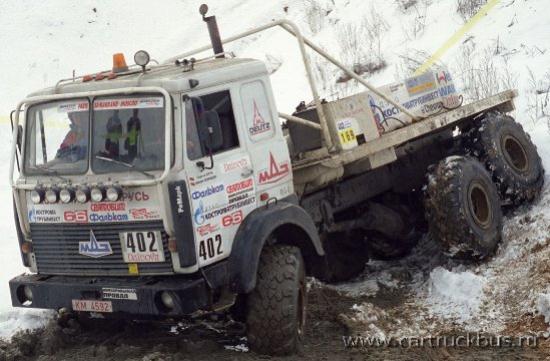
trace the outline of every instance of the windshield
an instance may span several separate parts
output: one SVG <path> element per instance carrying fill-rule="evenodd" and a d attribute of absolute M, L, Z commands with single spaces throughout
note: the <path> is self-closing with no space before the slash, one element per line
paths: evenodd
<path fill-rule="evenodd" d="M 92 169 L 96 173 L 102 173 L 128 171 L 132 169 L 140 171 L 164 169 L 165 140 L 165 121 L 164 98 L 160 96 L 134 96 L 132 97 L 120 97 L 96 98 L 93 103 L 94 114 L 93 119 Z"/>
<path fill-rule="evenodd" d="M 29 107 L 27 121 L 27 136 L 25 162 L 25 171 L 29 174 L 47 173 L 60 174 L 70 174 L 83 173 L 87 170 L 88 160 L 89 116 L 89 101 L 84 99 L 66 101 L 52 102 Z"/>
<path fill-rule="evenodd" d="M 164 169 L 165 141 L 165 118 L 164 97 L 153 95 L 137 95 L 133 96 L 98 97 L 92 100 L 92 124 L 90 124 L 90 100 L 85 98 L 66 100 L 41 104 L 30 107 L 28 112 L 25 153 L 25 173 L 30 174 L 50 174 L 57 175 L 86 173 L 91 160 L 93 173 L 102 173 L 159 170 Z M 92 139 L 91 152 L 88 145 Z"/>

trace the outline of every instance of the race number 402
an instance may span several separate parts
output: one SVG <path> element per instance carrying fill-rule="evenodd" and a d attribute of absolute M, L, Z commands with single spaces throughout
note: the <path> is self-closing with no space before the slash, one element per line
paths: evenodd
<path fill-rule="evenodd" d="M 222 243 L 222 238 L 219 234 L 209 238 L 200 241 L 199 246 L 199 256 L 205 261 L 219 255 L 223 254 Z"/>

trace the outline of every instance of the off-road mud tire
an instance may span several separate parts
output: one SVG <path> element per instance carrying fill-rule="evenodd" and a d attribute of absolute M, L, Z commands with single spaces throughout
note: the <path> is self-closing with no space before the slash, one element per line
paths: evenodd
<path fill-rule="evenodd" d="M 498 193 L 489 173 L 480 162 L 474 159 L 460 156 L 452 156 L 442 161 L 429 172 L 425 196 L 426 218 L 429 224 L 430 233 L 434 239 L 439 240 L 451 255 L 461 258 L 470 257 L 481 259 L 491 254 L 497 246 L 502 234 L 502 213 Z"/>
<path fill-rule="evenodd" d="M 247 297 L 247 335 L 250 348 L 257 353 L 280 356 L 294 354 L 300 350 L 303 338 L 307 297 L 307 293 L 305 281 L 305 265 L 299 248 L 286 245 L 273 245 L 265 248 L 262 252 L 259 264 L 255 289 Z"/>
<path fill-rule="evenodd" d="M 470 154 L 479 159 L 491 174 L 493 180 L 496 185 L 503 203 L 516 206 L 536 199 L 540 194 L 544 181 L 544 168 L 536 147 L 532 142 L 530 136 L 526 133 L 521 125 L 508 115 L 496 112 L 491 112 L 482 119 L 480 126 L 473 129 L 469 134 L 467 147 Z"/>

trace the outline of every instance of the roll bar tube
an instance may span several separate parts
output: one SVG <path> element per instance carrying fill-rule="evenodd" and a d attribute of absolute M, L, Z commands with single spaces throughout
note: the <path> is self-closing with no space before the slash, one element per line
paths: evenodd
<path fill-rule="evenodd" d="M 362 78 L 350 69 L 309 40 L 302 35 L 297 25 L 294 22 L 284 19 L 273 21 L 273 22 L 241 33 L 221 40 L 223 44 L 229 43 L 242 38 L 267 30 L 273 27 L 279 26 L 298 39 L 298 43 L 304 64 L 307 76 L 320 122 L 324 144 L 329 150 L 333 150 L 333 143 L 330 134 L 327 121 L 321 102 L 314 77 L 309 58 L 306 52 L 306 45 L 333 64 L 374 93 L 403 112 L 414 120 L 420 120 L 421 118 L 417 116 L 382 92 L 377 89 Z M 209 44 L 167 59 L 164 63 L 169 63 L 179 59 L 184 58 L 211 49 L 213 45 Z M 287 120 L 295 121 L 287 118 Z"/>

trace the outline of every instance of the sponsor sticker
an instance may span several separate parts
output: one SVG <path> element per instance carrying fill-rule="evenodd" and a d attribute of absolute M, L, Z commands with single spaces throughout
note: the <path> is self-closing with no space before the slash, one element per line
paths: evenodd
<path fill-rule="evenodd" d="M 231 160 L 221 164 L 221 172 L 225 174 L 233 171 L 242 170 L 250 167 L 251 165 L 250 160 L 248 156 L 244 156 L 237 159 Z"/>
<path fill-rule="evenodd" d="M 98 203 L 91 203 L 91 211 L 94 212 L 104 212 L 121 211 L 125 211 L 127 205 L 123 202 L 100 202 Z"/>
<path fill-rule="evenodd" d="M 222 223 L 223 227 L 228 227 L 236 225 L 238 225 L 242 222 L 243 218 L 243 213 L 240 209 L 239 211 L 233 213 L 222 218 Z"/>
<path fill-rule="evenodd" d="M 351 119 L 342 119 L 337 122 L 337 129 L 340 130 L 345 130 L 352 127 L 353 125 Z"/>
<path fill-rule="evenodd" d="M 88 212 L 85 210 L 81 210 L 79 211 L 65 211 L 64 214 L 64 221 L 70 223 L 87 223 L 88 221 Z"/>
<path fill-rule="evenodd" d="M 41 209 L 32 207 L 28 213 L 28 218 L 30 223 L 57 223 L 61 221 L 61 215 L 60 217 L 55 209 Z"/>
<path fill-rule="evenodd" d="M 164 99 L 161 97 L 146 97 L 144 98 L 123 98 L 105 99 L 95 100 L 93 104 L 94 110 L 102 110 L 125 109 L 161 108 L 164 106 Z"/>
<path fill-rule="evenodd" d="M 138 208 L 136 209 L 130 209 L 129 212 L 132 219 L 137 220 L 149 220 L 158 219 L 161 217 L 160 216 L 159 212 L 155 211 L 149 210 L 146 208 Z"/>
<path fill-rule="evenodd" d="M 271 131 L 271 124 L 264 119 L 261 114 L 257 105 L 256 101 L 254 99 L 253 104 L 253 120 L 252 125 L 249 129 L 249 133 L 252 138 L 260 134 Z"/>
<path fill-rule="evenodd" d="M 436 78 L 439 85 L 446 85 L 450 82 L 452 82 L 452 78 L 449 72 L 444 70 L 436 73 Z"/>
<path fill-rule="evenodd" d="M 219 227 L 217 225 L 207 224 L 202 226 L 197 227 L 197 231 L 199 234 L 199 235 L 203 237 L 207 235 L 218 231 L 219 229 Z"/>
<path fill-rule="evenodd" d="M 102 296 L 104 299 L 127 300 L 134 300 L 134 301 L 138 300 L 137 293 L 135 289 L 112 288 L 102 288 Z"/>
<path fill-rule="evenodd" d="M 427 92 L 432 91 L 436 89 L 436 85 L 433 73 L 431 72 L 427 72 L 423 74 L 415 77 L 413 77 L 405 80 L 405 84 L 409 95 L 411 96 Z"/>
<path fill-rule="evenodd" d="M 177 185 L 175 188 L 176 198 L 177 210 L 178 214 L 183 214 L 184 212 L 185 207 L 184 206 L 184 200 L 183 191 L 181 185 Z"/>
<path fill-rule="evenodd" d="M 192 199 L 196 200 L 199 199 L 204 198 L 217 193 L 224 191 L 225 187 L 222 183 L 218 185 L 214 186 L 209 186 L 203 189 L 195 191 L 192 194 Z"/>
<path fill-rule="evenodd" d="M 188 176 L 189 184 L 192 186 L 197 186 L 202 184 L 216 179 L 216 175 L 213 171 L 209 171 L 196 176 Z"/>
<path fill-rule="evenodd" d="M 123 195 L 123 200 L 125 201 L 136 202 L 147 201 L 150 199 L 150 195 L 144 191 L 135 191 L 131 192 L 125 192 Z"/>
<path fill-rule="evenodd" d="M 222 207 L 211 211 L 207 211 L 201 201 L 198 208 L 195 211 L 193 217 L 195 224 L 199 225 L 203 225 L 205 221 L 221 216 L 225 214 L 245 207 L 249 205 L 254 203 L 256 199 L 255 197 L 251 197 Z"/>
<path fill-rule="evenodd" d="M 60 113 L 65 113 L 79 111 L 88 111 L 89 109 L 89 105 L 88 101 L 73 101 L 69 102 L 64 102 L 60 103 L 57 107 L 57 111 Z"/>
<path fill-rule="evenodd" d="M 93 223 L 95 222 L 99 223 L 106 222 L 119 222 L 126 221 L 130 220 L 128 214 L 124 213 L 118 213 L 110 212 L 108 213 L 90 213 L 89 217 L 89 221 Z"/>
<path fill-rule="evenodd" d="M 229 204 L 230 204 L 244 200 L 249 197 L 249 195 L 246 191 L 245 193 L 241 193 L 234 195 L 233 196 L 229 198 Z"/>
<path fill-rule="evenodd" d="M 226 191 L 228 195 L 232 195 L 233 194 L 252 190 L 254 186 L 254 183 L 252 178 L 251 178 L 231 184 L 226 187 Z"/>
<path fill-rule="evenodd" d="M 264 170 L 260 172 L 259 177 L 259 184 L 268 184 L 275 183 L 281 180 L 286 177 L 290 174 L 290 166 L 288 161 L 286 160 L 282 162 L 276 162 L 275 158 L 271 152 L 270 153 L 269 168 Z"/>

